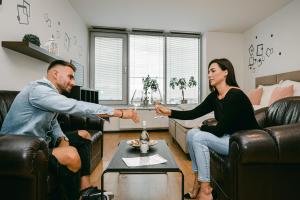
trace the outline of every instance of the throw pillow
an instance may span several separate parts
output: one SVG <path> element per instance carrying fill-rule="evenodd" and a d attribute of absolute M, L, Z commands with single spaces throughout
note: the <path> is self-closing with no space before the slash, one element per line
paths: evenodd
<path fill-rule="evenodd" d="M 249 100 L 251 101 L 252 105 L 260 105 L 261 97 L 262 97 L 263 89 L 262 87 L 254 89 L 253 89 L 249 91 L 248 96 Z"/>
<path fill-rule="evenodd" d="M 265 106 L 269 106 L 269 102 L 274 89 L 275 89 L 275 88 L 280 86 L 279 84 L 276 84 L 272 85 L 264 86 L 260 85 L 259 88 L 263 88 L 263 93 L 261 98 L 260 105 Z"/>
<path fill-rule="evenodd" d="M 272 94 L 271 98 L 269 102 L 269 106 L 270 105 L 274 102 L 278 100 L 286 97 L 293 96 L 293 85 L 289 85 L 291 86 L 283 87 L 279 87 L 275 88 Z"/>
<path fill-rule="evenodd" d="M 300 82 L 288 80 L 284 80 L 286 81 L 283 81 L 282 86 L 286 86 L 284 87 L 291 85 L 293 85 L 294 92 L 293 96 L 300 96 Z"/>

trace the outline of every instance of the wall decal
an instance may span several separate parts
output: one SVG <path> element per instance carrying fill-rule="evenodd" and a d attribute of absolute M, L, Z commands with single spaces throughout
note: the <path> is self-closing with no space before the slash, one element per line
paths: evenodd
<path fill-rule="evenodd" d="M 249 53 L 252 57 L 254 53 L 254 48 L 252 44 L 251 45 L 249 48 Z"/>
<path fill-rule="evenodd" d="M 258 66 L 260 67 L 261 66 L 263 61 L 262 58 L 259 58 L 258 61 Z"/>
<path fill-rule="evenodd" d="M 269 58 L 273 52 L 273 48 L 267 48 L 265 53 Z"/>
<path fill-rule="evenodd" d="M 58 28 L 55 33 L 56 38 L 59 39 L 60 39 L 61 35 L 60 27 L 61 23 L 60 21 L 57 21 L 57 24 Z"/>
<path fill-rule="evenodd" d="M 77 44 L 77 36 L 73 35 L 72 40 L 73 45 L 76 46 Z"/>
<path fill-rule="evenodd" d="M 267 47 L 265 49 L 265 45 L 262 43 L 260 43 L 256 45 L 256 50 L 254 47 L 255 44 L 250 44 L 249 48 L 248 49 L 249 56 L 248 63 L 248 67 L 254 74 L 256 70 L 256 69 L 264 65 L 262 64 L 268 60 L 272 55 L 274 51 L 273 48 Z M 275 34 L 270 34 L 270 39 L 273 39 L 274 35 Z M 259 36 L 255 36 L 255 40 L 257 40 Z M 280 54 L 278 55 L 281 55 L 281 51 Z"/>
<path fill-rule="evenodd" d="M 248 66 L 253 66 L 255 64 L 256 60 L 256 59 L 253 58 L 255 57 L 249 57 L 249 62 Z"/>
<path fill-rule="evenodd" d="M 258 46 L 257 44 L 257 48 L 256 55 L 258 56 L 262 56 L 263 54 L 263 44 L 259 44 Z"/>
<path fill-rule="evenodd" d="M 71 43 L 69 35 L 65 32 L 64 39 L 64 46 L 67 51 L 71 50 L 70 49 L 70 41 Z"/>
<path fill-rule="evenodd" d="M 61 35 L 59 30 L 57 30 L 55 36 L 57 39 L 61 39 L 60 38 Z"/>
<path fill-rule="evenodd" d="M 48 13 L 46 13 L 45 12 L 44 17 L 45 22 L 50 29 L 52 25 L 52 20 L 48 17 Z"/>
<path fill-rule="evenodd" d="M 23 0 L 23 4 L 21 5 L 22 4 L 17 4 L 17 15 L 18 13 L 17 17 L 19 24 L 29 25 L 30 9 L 30 5 L 27 1 Z"/>

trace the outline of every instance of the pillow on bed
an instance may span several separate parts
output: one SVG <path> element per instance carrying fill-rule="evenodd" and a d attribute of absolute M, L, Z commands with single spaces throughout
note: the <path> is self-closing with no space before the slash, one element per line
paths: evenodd
<path fill-rule="evenodd" d="M 279 84 L 276 84 L 267 86 L 259 85 L 260 86 L 258 87 L 263 89 L 262 97 L 261 98 L 260 105 L 265 106 L 269 106 L 269 104 L 271 97 L 272 94 L 274 89 L 277 87 L 281 87 L 280 86 Z"/>
<path fill-rule="evenodd" d="M 295 86 L 293 87 L 294 89 L 294 94 L 292 95 L 296 96 L 300 96 L 300 82 L 288 80 L 286 80 L 282 82 L 282 86 L 286 86 L 284 87 L 291 85 Z"/>
<path fill-rule="evenodd" d="M 249 91 L 248 96 L 249 100 L 251 101 L 252 105 L 260 105 L 260 103 L 263 91 L 263 88 L 260 87 L 260 88 L 253 89 Z"/>
<path fill-rule="evenodd" d="M 293 85 L 290 85 L 286 87 L 277 87 L 274 89 L 270 99 L 269 104 L 270 105 L 274 102 L 278 100 L 286 97 L 293 96 L 294 91 L 293 89 Z"/>

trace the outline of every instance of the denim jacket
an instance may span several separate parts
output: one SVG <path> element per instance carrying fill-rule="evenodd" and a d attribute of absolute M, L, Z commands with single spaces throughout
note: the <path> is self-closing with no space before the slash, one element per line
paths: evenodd
<path fill-rule="evenodd" d="M 96 117 L 96 114 L 104 114 L 113 115 L 113 108 L 76 100 L 61 95 L 52 83 L 48 79 L 44 78 L 43 79 L 32 82 L 21 91 L 16 97 L 12 104 L 2 125 L 1 134 L 33 135 L 44 138 L 48 144 L 49 144 L 52 139 L 52 144 L 55 144 L 58 137 L 65 136 L 60 127 L 57 120 L 58 113 L 70 114 L 75 116 Z"/>

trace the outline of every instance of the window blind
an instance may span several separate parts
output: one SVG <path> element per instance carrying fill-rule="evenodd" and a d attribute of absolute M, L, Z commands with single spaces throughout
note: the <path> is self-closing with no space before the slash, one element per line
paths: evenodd
<path fill-rule="evenodd" d="M 129 94 L 128 98 L 131 99 L 135 91 L 142 91 L 143 87 L 142 79 L 149 75 L 152 79 L 156 79 L 159 85 L 159 89 L 163 98 L 164 84 L 164 36 L 135 35 L 130 35 L 129 40 Z"/>
<path fill-rule="evenodd" d="M 99 91 L 99 100 L 115 100 L 117 101 L 122 100 L 123 93 L 122 88 L 122 68 L 123 42 L 122 38 L 99 37 L 95 37 L 95 75 L 94 73 L 95 79 L 95 89 Z"/>
<path fill-rule="evenodd" d="M 200 56 L 199 47 L 199 39 L 197 38 L 170 37 L 167 37 L 166 47 L 167 49 L 167 73 L 166 77 L 167 87 L 167 103 L 179 103 L 182 98 L 181 91 L 177 87 L 173 90 L 169 85 L 171 78 L 185 78 L 187 83 L 192 75 L 194 77 L 197 83 L 197 87 L 188 88 L 184 91 L 185 97 L 189 103 L 198 103 L 199 89 L 198 87 L 199 83 L 199 54 Z"/>

